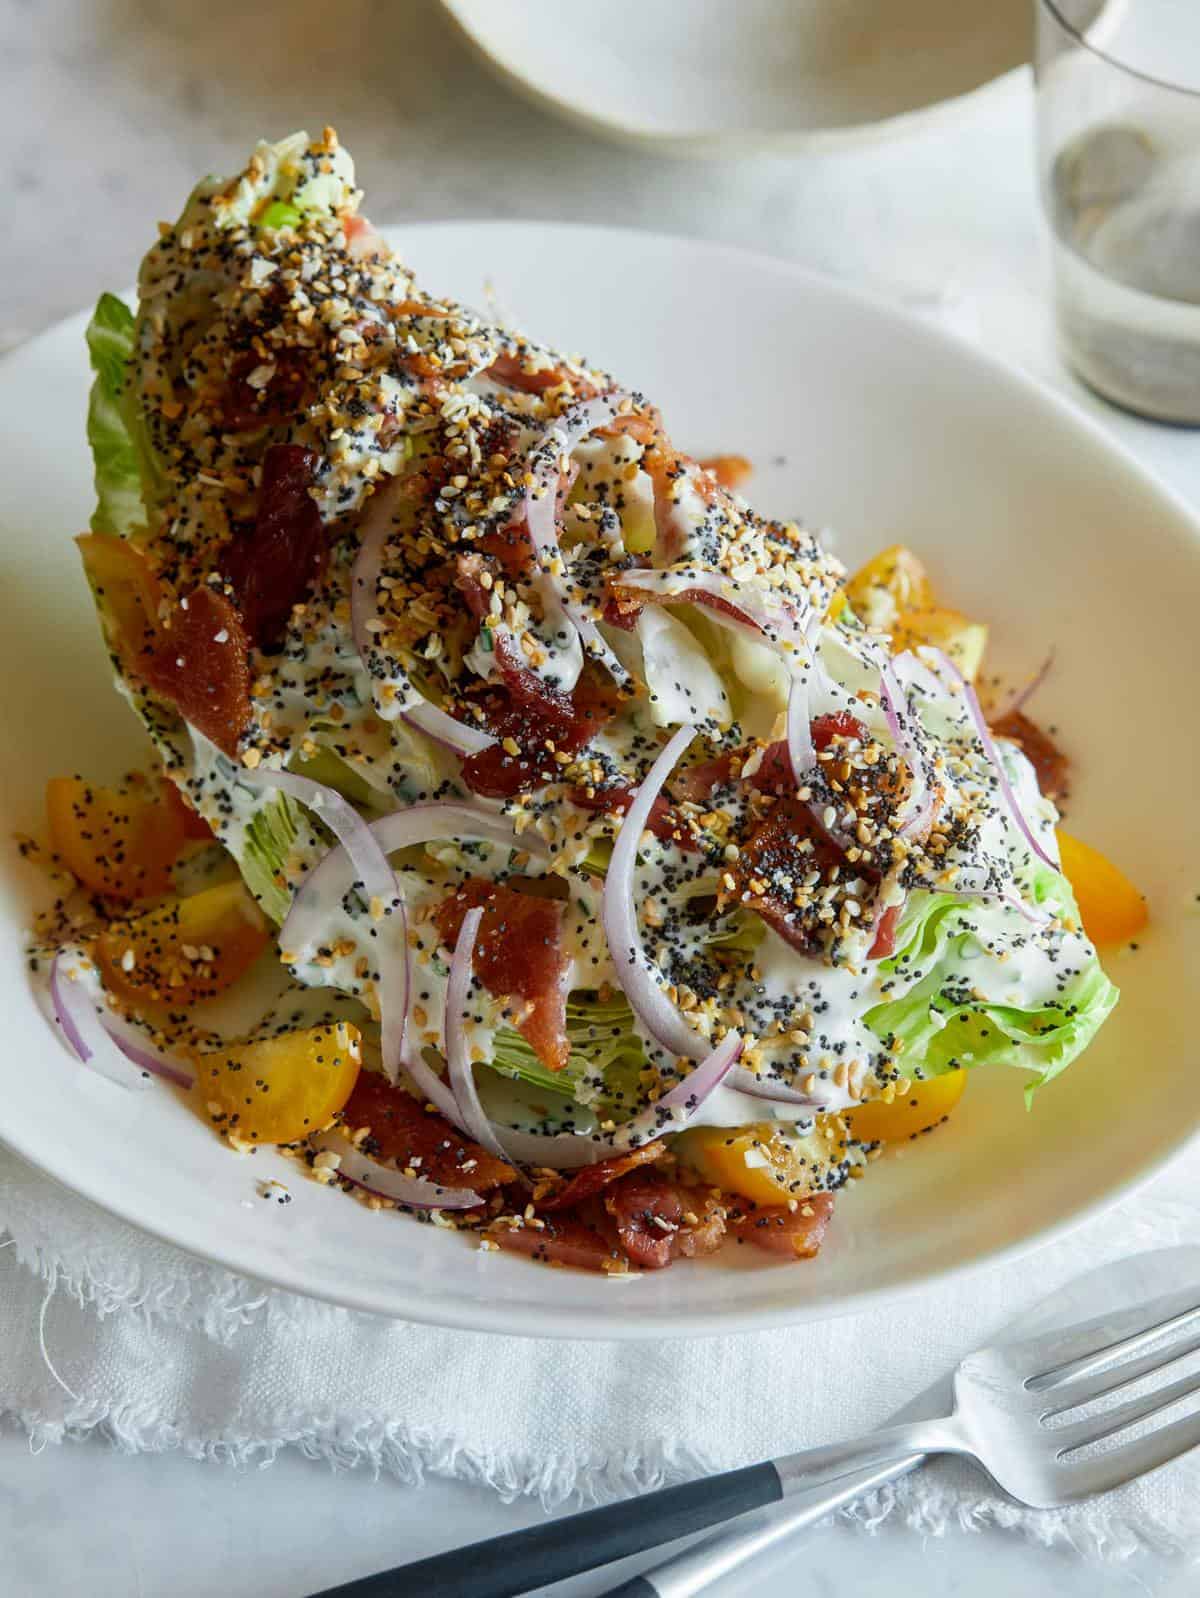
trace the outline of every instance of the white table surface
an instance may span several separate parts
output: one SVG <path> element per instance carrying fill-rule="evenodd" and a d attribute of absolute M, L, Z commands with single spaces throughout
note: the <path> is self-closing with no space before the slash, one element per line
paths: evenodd
<path fill-rule="evenodd" d="M 1021 74 L 973 98 L 947 126 L 892 136 L 851 153 L 737 163 L 676 163 L 610 147 L 528 108 L 479 69 L 432 0 L 66 0 L 0 0 L 0 103 L 5 107 L 4 230 L 0 238 L 0 348 L 130 280 L 157 217 L 173 214 L 200 171 L 235 169 L 255 138 L 333 122 L 356 157 L 376 220 L 510 215 L 612 222 L 740 242 L 837 274 L 949 298 L 973 335 L 1073 395 L 1183 495 L 1200 500 L 1200 451 L 1194 434 L 1145 425 L 1111 411 L 1074 388 L 1054 356 L 1032 170 L 1030 85 Z M 168 1594 L 175 1598 L 287 1598 L 530 1521 L 541 1511 L 450 1482 L 410 1489 L 284 1455 L 271 1468 L 242 1470 L 174 1457 L 120 1457 L 98 1441 L 47 1448 L 35 1457 L 17 1425 L 0 1426 L 0 1598 L 108 1598 Z M 1200 1584 L 1198 1571 L 1150 1558 L 1104 1569 L 995 1531 L 955 1533 L 933 1543 L 892 1527 L 875 1536 L 831 1526 L 719 1593 L 781 1598 L 784 1594 L 998 1598 L 1055 1593 L 1063 1598 L 1181 1598 Z M 617 1578 L 611 1572 L 556 1589 L 575 1598 L 600 1593 Z"/>

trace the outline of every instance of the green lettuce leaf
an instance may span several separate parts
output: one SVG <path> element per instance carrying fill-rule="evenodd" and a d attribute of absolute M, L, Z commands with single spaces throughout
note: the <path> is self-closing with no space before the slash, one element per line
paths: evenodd
<path fill-rule="evenodd" d="M 85 333 L 94 377 L 88 405 L 87 434 L 92 453 L 97 504 L 90 523 L 93 531 L 126 536 L 144 523 L 138 450 L 126 415 L 127 372 L 134 345 L 135 315 L 115 295 L 103 294 Z"/>
<path fill-rule="evenodd" d="M 992 1063 L 1018 1066 L 1034 1074 L 1026 1087 L 1027 1104 L 1036 1090 L 1057 1076 L 1083 1051 L 1117 1003 L 1119 993 L 1103 971 L 1093 949 L 1080 970 L 1043 1002 L 1029 1007 L 978 1000 L 973 991 L 974 971 L 982 954 L 974 930 L 991 912 L 946 894 L 913 894 L 899 927 L 895 954 L 882 965 L 886 972 L 917 968 L 927 973 L 903 995 L 870 1009 L 864 1020 L 879 1036 L 902 1045 L 902 1059 L 925 1076 Z M 1034 897 L 1039 903 L 1051 898 L 1078 916 L 1067 879 L 1044 867 L 1034 881 Z"/>
<path fill-rule="evenodd" d="M 254 814 L 247 826 L 238 863 L 247 886 L 266 914 L 277 924 L 283 921 L 291 901 L 291 895 L 278 879 L 291 852 L 303 830 L 307 830 L 307 821 L 299 807 L 286 794 L 278 793 Z"/>

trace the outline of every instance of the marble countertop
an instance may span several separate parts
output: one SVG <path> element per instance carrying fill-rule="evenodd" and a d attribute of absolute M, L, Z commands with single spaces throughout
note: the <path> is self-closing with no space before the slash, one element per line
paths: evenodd
<path fill-rule="evenodd" d="M 852 152 L 724 163 L 670 161 L 606 145 L 523 104 L 479 68 L 433 0 L 338 0 L 336 42 L 329 43 L 328 0 L 205 0 L 0 0 L 0 102 L 6 107 L 0 349 L 113 288 L 130 283 L 155 218 L 172 214 L 198 171 L 234 169 L 257 137 L 332 122 L 355 154 L 376 220 L 512 216 L 614 223 L 738 242 L 913 299 L 941 303 L 970 334 L 1073 396 L 1182 495 L 1200 500 L 1200 464 L 1192 436 L 1121 417 L 1073 386 L 1054 354 L 1033 177 L 1030 82 L 1019 73 L 964 103 L 955 125 L 891 135 Z M 173 1458 L 122 1457 L 96 1442 L 47 1449 L 35 1458 L 14 1424 L 0 1430 L 0 1590 L 6 1598 L 153 1595 L 285 1598 L 523 1523 L 539 1512 L 456 1483 L 432 1482 L 413 1490 L 284 1455 L 267 1471 Z M 956 1533 L 930 1545 L 895 1527 L 876 1538 L 831 1526 L 720 1592 L 727 1597 L 789 1593 L 991 1598 L 1053 1592 L 1065 1598 L 1178 1598 L 1195 1590 L 1196 1572 L 1149 1558 L 1105 1570 L 996 1532 Z M 612 1572 L 557 1589 L 576 1598 L 605 1591 Z"/>

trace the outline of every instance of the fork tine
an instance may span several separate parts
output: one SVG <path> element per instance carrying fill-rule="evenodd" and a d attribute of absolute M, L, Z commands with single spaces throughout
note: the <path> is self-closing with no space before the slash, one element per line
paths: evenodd
<path fill-rule="evenodd" d="M 1032 1337 L 1003 1347 L 1006 1355 L 1019 1361 L 1025 1359 L 1034 1373 L 1024 1382 L 1027 1389 L 1038 1391 L 1054 1388 L 1070 1380 L 1085 1377 L 1102 1364 L 1121 1355 L 1134 1353 L 1156 1338 L 1200 1321 L 1200 1284 L 1193 1284 L 1125 1311 L 1098 1317 L 1054 1335 Z"/>
<path fill-rule="evenodd" d="M 1193 1372 L 1189 1375 L 1104 1412 L 1050 1431 L 1050 1439 L 1061 1444 L 1058 1453 L 1060 1460 L 1065 1453 L 1110 1436 L 1141 1420 L 1149 1419 L 1180 1401 L 1200 1394 L 1200 1373 Z"/>
<path fill-rule="evenodd" d="M 1065 1464 L 1062 1469 L 1069 1488 L 1063 1495 L 1063 1501 L 1073 1501 L 1113 1488 L 1167 1464 L 1200 1445 L 1200 1411 L 1187 1416 L 1094 1459 Z"/>
<path fill-rule="evenodd" d="M 1113 1366 L 1106 1364 L 1101 1373 L 1088 1379 L 1081 1375 L 1064 1379 L 1052 1387 L 1039 1389 L 1052 1397 L 1051 1406 L 1041 1411 L 1043 1418 L 1056 1415 L 1132 1385 L 1147 1375 L 1165 1369 L 1187 1356 L 1200 1350 L 1200 1330 L 1180 1343 L 1174 1343 L 1145 1356 Z"/>

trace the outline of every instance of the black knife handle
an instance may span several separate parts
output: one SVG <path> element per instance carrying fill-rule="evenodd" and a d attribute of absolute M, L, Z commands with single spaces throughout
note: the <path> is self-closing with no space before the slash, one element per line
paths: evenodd
<path fill-rule="evenodd" d="M 676 1486 L 526 1528 L 328 1589 L 312 1598 L 509 1598 L 690 1534 L 782 1499 L 782 1484 L 775 1466 L 768 1462 Z"/>

